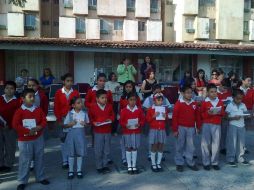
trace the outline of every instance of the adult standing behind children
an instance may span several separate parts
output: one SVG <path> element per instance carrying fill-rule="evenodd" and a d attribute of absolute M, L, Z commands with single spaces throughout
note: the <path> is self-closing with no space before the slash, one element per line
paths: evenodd
<path fill-rule="evenodd" d="M 140 72 L 142 76 L 142 80 L 143 82 L 146 78 L 147 72 L 150 70 L 154 70 L 152 71 L 156 72 L 156 66 L 155 64 L 151 62 L 151 60 L 149 56 L 146 56 L 144 60 L 144 64 L 143 62 L 141 66 Z"/>
<path fill-rule="evenodd" d="M 118 80 L 118 81 L 120 84 L 124 84 L 126 81 L 130 80 L 134 82 L 135 82 L 135 76 L 137 73 L 136 69 L 135 68 L 131 63 L 130 65 L 130 60 L 128 58 L 124 58 L 121 65 L 120 63 L 117 68 Z"/>
<path fill-rule="evenodd" d="M 153 94 L 153 90 L 152 90 L 154 85 L 157 84 L 157 80 L 155 78 L 155 74 L 153 70 L 151 70 L 147 72 L 147 74 L 146 78 L 143 82 L 141 87 L 141 91 L 143 94 L 144 99 L 145 99 Z"/>
<path fill-rule="evenodd" d="M 16 91 L 17 91 L 17 95 L 20 96 L 22 93 L 24 89 L 26 84 L 27 84 L 29 77 L 29 71 L 26 69 L 22 69 L 20 72 L 20 76 L 18 76 L 15 80 L 17 86 Z"/>

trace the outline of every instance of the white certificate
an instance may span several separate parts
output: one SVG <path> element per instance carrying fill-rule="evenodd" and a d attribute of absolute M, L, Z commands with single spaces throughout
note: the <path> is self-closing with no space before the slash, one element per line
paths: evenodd
<path fill-rule="evenodd" d="M 219 107 L 211 107 L 210 110 L 213 114 L 219 114 L 221 111 L 222 107 L 221 106 Z"/>
<path fill-rule="evenodd" d="M 71 128 L 82 128 L 85 126 L 81 125 L 82 124 L 80 123 L 85 121 L 85 118 L 80 116 L 86 116 L 83 114 L 79 115 L 81 114 L 74 114 L 73 116 L 73 120 L 77 122 L 78 123 Z"/>
<path fill-rule="evenodd" d="M 31 129 L 36 127 L 36 120 L 34 119 L 24 119 L 22 120 L 23 126 L 24 127 L 28 129 Z"/>
<path fill-rule="evenodd" d="M 155 106 L 155 111 L 156 113 L 159 112 L 159 114 L 156 118 L 156 120 L 165 120 L 165 117 L 162 115 L 165 114 L 166 110 L 165 111 L 165 107 L 161 106 Z"/>
<path fill-rule="evenodd" d="M 113 122 L 109 121 L 105 121 L 107 122 L 98 122 L 97 121 L 96 126 L 102 126 L 107 124 L 111 124 Z"/>
<path fill-rule="evenodd" d="M 136 125 L 138 125 L 138 120 L 139 122 L 138 118 L 134 119 L 128 119 L 127 124 L 127 128 L 130 129 L 136 129 L 137 128 Z"/>

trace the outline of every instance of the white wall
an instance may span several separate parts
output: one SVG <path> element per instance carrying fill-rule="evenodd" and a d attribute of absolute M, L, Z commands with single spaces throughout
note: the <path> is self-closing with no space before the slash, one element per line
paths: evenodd
<path fill-rule="evenodd" d="M 22 13 L 8 13 L 7 17 L 8 29 L 8 35 L 11 36 L 24 36 L 24 14 Z"/>
<path fill-rule="evenodd" d="M 104 16 L 114 16 L 125 17 L 127 13 L 127 7 L 126 0 L 97 0 L 97 15 Z"/>
<path fill-rule="evenodd" d="M 138 21 L 134 20 L 126 20 L 125 18 L 123 28 L 124 36 L 124 40 L 131 40 L 138 41 Z"/>
<path fill-rule="evenodd" d="M 94 53 L 79 52 L 75 52 L 74 55 L 74 77 L 75 83 L 88 83 L 91 85 L 94 79 L 93 77 L 94 73 Z"/>
<path fill-rule="evenodd" d="M 136 0 L 135 3 L 135 17 L 146 18 L 146 17 L 150 17 L 150 0 Z"/>
<path fill-rule="evenodd" d="M 74 17 L 59 17 L 59 37 L 62 38 L 76 38 L 76 21 Z"/>
<path fill-rule="evenodd" d="M 210 78 L 211 66 L 209 60 L 209 55 L 198 55 L 198 57 L 197 70 L 202 69 L 205 71 L 206 77 L 208 77 L 209 80 Z"/>
<path fill-rule="evenodd" d="M 25 4 L 25 8 L 24 6 L 23 10 L 34 11 L 39 11 L 40 7 L 39 0 L 27 0 Z"/>
<path fill-rule="evenodd" d="M 79 14 L 84 15 L 88 14 L 88 0 L 73 0 L 73 14 Z"/>

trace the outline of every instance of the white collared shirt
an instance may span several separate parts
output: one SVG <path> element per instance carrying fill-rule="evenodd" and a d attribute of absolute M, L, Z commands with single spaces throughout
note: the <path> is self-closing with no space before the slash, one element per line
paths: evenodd
<path fill-rule="evenodd" d="M 97 105 L 98 105 L 100 109 L 104 111 L 106 106 L 107 105 L 100 105 L 98 102 Z"/>
<path fill-rule="evenodd" d="M 23 103 L 21 107 L 23 110 L 29 110 L 27 111 L 33 112 L 36 108 L 34 105 L 31 107 L 30 108 L 25 106 Z"/>
<path fill-rule="evenodd" d="M 64 87 L 62 89 L 62 93 L 64 93 L 68 99 L 70 95 L 73 91 L 72 87 L 69 92 L 66 91 Z"/>
<path fill-rule="evenodd" d="M 241 85 L 240 87 L 240 91 L 241 90 L 244 92 L 245 96 L 250 88 L 243 88 Z"/>
<path fill-rule="evenodd" d="M 99 90 L 96 84 L 92 89 L 92 91 L 98 91 Z M 102 89 L 108 91 L 109 89 L 105 87 Z"/>
<path fill-rule="evenodd" d="M 3 97 L 5 102 L 8 103 L 15 99 L 17 99 L 16 96 L 14 96 L 10 99 L 8 101 L 5 94 L 1 96 Z"/>
<path fill-rule="evenodd" d="M 83 128 L 84 126 L 79 123 L 82 121 L 86 123 L 89 123 L 89 119 L 87 113 L 85 113 L 85 112 L 81 110 L 80 112 L 76 112 L 73 108 L 67 115 L 64 120 L 64 125 L 66 125 L 75 120 L 78 123 L 71 128 Z"/>
<path fill-rule="evenodd" d="M 216 107 L 219 102 L 219 100 L 217 96 L 214 100 L 211 100 L 208 96 L 205 100 L 206 102 L 210 102 L 214 108 L 215 107 Z"/>
<path fill-rule="evenodd" d="M 188 105 L 192 104 L 194 102 L 192 98 L 190 102 L 186 102 L 183 98 L 183 97 L 178 100 L 182 103 L 186 103 Z"/>
<path fill-rule="evenodd" d="M 138 106 L 137 108 L 136 104 L 132 110 L 129 105 L 127 105 L 127 109 L 132 112 L 136 112 L 134 111 L 138 110 Z"/>
<path fill-rule="evenodd" d="M 35 99 L 34 106 L 39 107 L 40 107 L 40 98 L 38 90 L 35 94 Z"/>
<path fill-rule="evenodd" d="M 232 102 L 227 106 L 225 111 L 229 114 L 229 117 L 233 117 L 236 116 L 241 115 L 247 112 L 247 109 L 244 103 L 242 103 L 239 105 L 237 105 L 233 102 Z M 230 125 L 233 125 L 239 127 L 244 127 L 245 125 L 244 117 L 240 117 L 242 118 L 238 120 L 230 120 Z"/>

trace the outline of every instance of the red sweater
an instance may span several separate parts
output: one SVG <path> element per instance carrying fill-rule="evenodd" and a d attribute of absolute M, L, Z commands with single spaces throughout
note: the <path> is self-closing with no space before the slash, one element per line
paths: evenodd
<path fill-rule="evenodd" d="M 19 108 L 16 112 L 14 116 L 12 124 L 13 124 L 13 127 L 16 131 L 18 135 L 18 140 L 21 141 L 31 141 L 37 139 L 42 134 L 43 130 L 40 131 L 36 134 L 38 135 L 30 136 L 24 136 L 29 134 L 30 130 L 24 127 L 22 121 L 25 119 L 35 119 L 36 121 L 36 125 L 45 128 L 47 124 L 46 116 L 45 115 L 41 108 L 34 108 L 36 109 L 32 112 L 26 109 Z"/>
<path fill-rule="evenodd" d="M 57 119 L 57 121 L 62 121 L 62 118 L 66 116 L 70 110 L 71 108 L 70 102 L 73 97 L 80 97 L 79 92 L 76 90 L 72 90 L 74 91 L 70 94 L 68 100 L 66 97 L 65 93 L 62 92 L 62 89 L 58 89 L 55 95 L 54 104 L 54 113 Z"/>
<path fill-rule="evenodd" d="M 120 105 L 120 111 L 125 108 L 127 107 L 128 103 L 128 102 L 127 98 L 122 98 L 122 96 L 119 103 Z M 142 108 L 142 106 L 141 101 L 139 97 L 137 97 L 137 99 L 136 104 L 138 108 Z"/>
<path fill-rule="evenodd" d="M 89 110 L 90 109 L 92 105 L 96 103 L 96 91 L 93 87 L 93 89 L 89 89 L 86 95 L 85 100 L 85 104 L 84 102 L 85 107 Z M 113 105 L 113 99 L 112 94 L 110 90 L 108 90 L 107 93 L 107 103 L 111 105 Z"/>
<path fill-rule="evenodd" d="M 97 103 L 93 103 L 95 104 L 92 104 L 89 110 L 89 117 L 91 124 L 92 122 L 92 127 L 94 127 L 94 132 L 97 133 L 103 133 L 103 134 L 107 133 L 111 133 L 111 125 L 113 124 L 108 124 L 101 126 L 94 126 L 94 123 L 97 122 L 104 122 L 108 120 L 114 121 L 115 117 L 113 109 L 111 105 L 109 104 L 107 104 L 103 110 L 99 107 Z"/>
<path fill-rule="evenodd" d="M 5 121 L 6 121 L 9 128 L 13 128 L 12 125 L 12 121 L 15 113 L 18 108 L 20 108 L 21 104 L 21 100 L 19 99 L 12 99 L 11 101 L 7 102 L 5 100 L 3 96 L 0 96 L 0 116 L 2 116 Z"/>
<path fill-rule="evenodd" d="M 201 121 L 200 114 L 200 110 L 196 102 L 191 102 L 189 105 L 181 100 L 178 100 L 175 105 L 174 108 L 172 118 L 172 130 L 177 133 L 179 125 L 180 126 L 189 127 L 194 127 L 196 126 L 199 130 L 201 127 Z"/>
<path fill-rule="evenodd" d="M 43 111 L 46 116 L 47 116 L 48 112 L 48 110 L 49 102 L 47 97 L 43 91 L 41 90 L 39 90 L 38 93 L 39 93 L 40 101 L 40 107 Z"/>
<path fill-rule="evenodd" d="M 220 101 L 221 100 L 222 101 L 227 99 L 228 97 L 232 97 L 232 93 L 230 91 L 226 91 L 222 93 L 221 92 L 217 92 L 217 95 Z"/>
<path fill-rule="evenodd" d="M 201 111 L 202 123 L 212 124 L 219 125 L 221 124 L 221 120 L 224 115 L 225 115 L 225 111 L 223 102 L 220 99 L 218 103 L 216 106 L 217 107 L 222 107 L 221 113 L 220 114 L 212 115 L 208 114 L 208 110 L 209 111 L 211 107 L 213 107 L 210 101 L 203 101 L 201 105 Z"/>
<path fill-rule="evenodd" d="M 120 125 L 122 128 L 122 133 L 125 134 L 140 134 L 141 132 L 141 128 L 144 126 L 145 122 L 145 117 L 142 109 L 137 107 L 137 108 L 134 112 L 130 111 L 127 107 L 123 109 L 122 109 L 120 114 L 120 118 L 119 123 L 120 121 Z M 129 129 L 127 128 L 128 120 L 131 119 L 137 119 L 138 117 L 138 120 L 140 127 L 136 129 Z"/>
<path fill-rule="evenodd" d="M 248 110 L 252 110 L 253 109 L 254 101 L 254 89 L 248 89 L 246 94 L 245 95 L 243 99 L 243 102 L 246 106 Z"/>
<path fill-rule="evenodd" d="M 150 129 L 163 130 L 165 130 L 166 122 L 168 118 L 168 113 L 166 109 L 166 120 L 156 120 L 156 118 L 153 118 L 153 117 L 155 113 L 155 109 L 152 107 L 150 108 L 148 108 L 146 115 L 146 120 L 148 123 L 150 127 Z"/>

